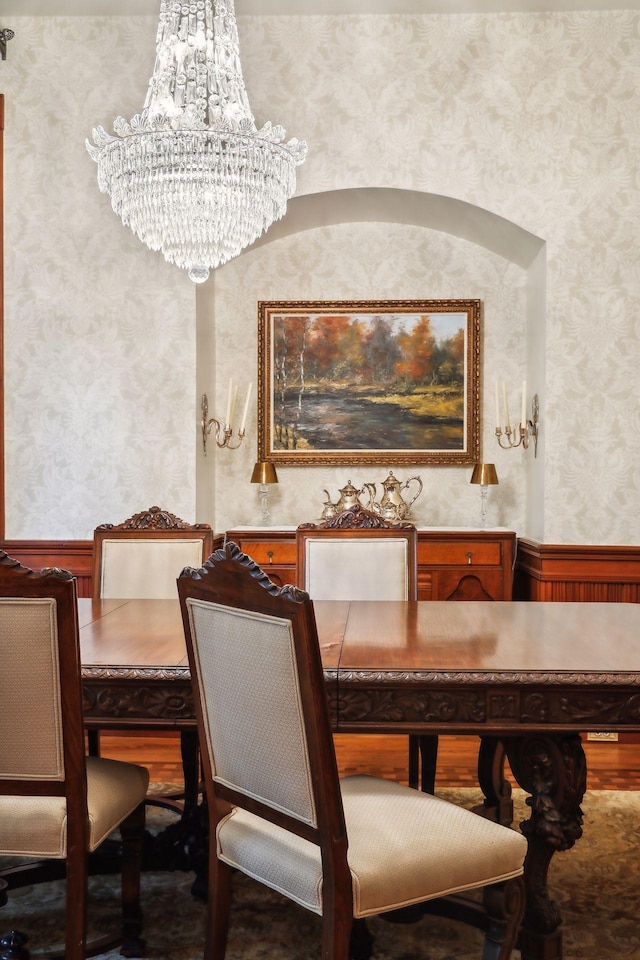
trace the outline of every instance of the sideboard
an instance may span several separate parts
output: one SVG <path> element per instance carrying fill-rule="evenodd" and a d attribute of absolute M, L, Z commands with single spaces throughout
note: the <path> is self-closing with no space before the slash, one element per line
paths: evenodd
<path fill-rule="evenodd" d="M 418 596 L 420 600 L 511 600 L 516 543 L 516 533 L 504 528 L 487 528 L 428 527 L 418 529 Z M 237 527 L 226 531 L 226 538 L 234 541 L 278 584 L 297 583 L 296 554 L 296 527 Z"/>

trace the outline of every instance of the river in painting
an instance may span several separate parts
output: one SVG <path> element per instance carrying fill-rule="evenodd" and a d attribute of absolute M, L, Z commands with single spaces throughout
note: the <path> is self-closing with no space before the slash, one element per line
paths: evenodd
<path fill-rule="evenodd" d="M 292 393 L 286 398 L 284 418 L 281 406 L 276 402 L 274 413 L 274 450 L 294 449 L 324 451 L 335 450 L 437 450 L 454 451 L 463 449 L 463 421 L 456 418 L 446 419 L 416 414 L 392 402 L 373 402 L 364 397 L 319 392 L 304 395 L 299 406 L 297 394 Z"/>

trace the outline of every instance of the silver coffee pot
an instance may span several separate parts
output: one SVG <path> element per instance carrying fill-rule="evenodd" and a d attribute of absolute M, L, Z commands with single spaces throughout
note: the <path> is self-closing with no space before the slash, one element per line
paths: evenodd
<path fill-rule="evenodd" d="M 419 476 L 412 477 L 403 483 L 395 477 L 391 470 L 388 477 L 381 482 L 382 494 L 379 501 L 376 500 L 377 488 L 375 483 L 365 483 L 363 488 L 367 490 L 369 497 L 369 501 L 364 507 L 389 522 L 396 522 L 405 520 L 409 518 L 410 508 L 422 492 L 423 484 Z M 413 496 L 407 501 L 402 496 L 403 491 L 408 490 L 413 482 L 417 483 L 417 489 Z"/>

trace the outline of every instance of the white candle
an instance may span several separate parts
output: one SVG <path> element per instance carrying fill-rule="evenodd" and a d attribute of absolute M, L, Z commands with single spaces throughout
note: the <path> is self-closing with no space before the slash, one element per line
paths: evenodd
<path fill-rule="evenodd" d="M 510 427 L 510 421 L 508 403 L 507 395 L 506 386 L 504 381 L 502 381 L 502 391 L 504 411 L 505 421 L 505 427 L 508 428 Z"/>
<path fill-rule="evenodd" d="M 496 380 L 494 383 L 495 397 L 496 423 L 496 429 L 499 430 L 501 429 L 500 414 L 499 388 L 498 382 Z"/>
<path fill-rule="evenodd" d="M 525 379 L 522 384 L 522 407 L 521 422 L 524 427 L 527 423 L 527 382 Z"/>
<path fill-rule="evenodd" d="M 234 383 L 233 387 L 233 391 L 231 403 L 231 407 L 230 411 L 228 425 L 230 429 L 232 426 L 237 398 L 238 389 L 238 385 Z"/>
<path fill-rule="evenodd" d="M 252 390 L 252 382 L 250 382 L 248 386 L 245 400 L 241 423 L 239 428 L 240 432 L 244 431 L 247 417 L 250 398 Z"/>
<path fill-rule="evenodd" d="M 230 427 L 231 411 L 232 398 L 233 390 L 233 383 L 231 379 L 229 382 L 226 411 L 225 418 L 225 427 Z"/>

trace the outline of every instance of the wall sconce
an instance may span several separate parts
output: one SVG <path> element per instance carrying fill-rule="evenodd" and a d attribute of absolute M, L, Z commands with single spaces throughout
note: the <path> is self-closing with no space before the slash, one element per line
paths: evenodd
<path fill-rule="evenodd" d="M 499 446 L 503 449 L 511 449 L 522 445 L 524 449 L 528 449 L 530 441 L 533 441 L 534 457 L 537 457 L 538 424 L 539 416 L 539 402 L 537 393 L 533 396 L 531 407 L 531 418 L 527 417 L 526 403 L 527 389 L 527 382 L 523 380 L 522 392 L 521 420 L 512 426 L 510 420 L 509 410 L 505 382 L 495 382 L 496 426 L 495 433 Z M 500 396 L 502 396 L 502 408 L 501 410 Z M 504 417 L 504 428 L 502 425 L 502 417 Z"/>
<path fill-rule="evenodd" d="M 499 483 L 495 466 L 493 463 L 475 463 L 469 483 L 481 485 L 481 525 L 483 528 L 487 526 L 487 498 L 489 485 L 496 485 Z"/>
<path fill-rule="evenodd" d="M 6 60 L 7 44 L 15 35 L 14 30 L 7 28 L 2 28 L 0 31 L 0 56 L 2 60 Z"/>
<path fill-rule="evenodd" d="M 255 463 L 251 478 L 251 483 L 260 483 L 259 492 L 261 500 L 261 523 L 267 525 L 270 516 L 270 512 L 268 508 L 268 484 L 278 483 L 278 479 L 274 464 L 269 461 L 260 461 Z"/>
<path fill-rule="evenodd" d="M 237 436 L 234 442 L 232 425 L 237 397 L 238 385 L 230 381 L 229 386 L 226 414 L 224 422 L 213 418 L 208 418 L 208 399 L 206 393 L 202 397 L 201 405 L 202 417 L 201 423 L 202 429 L 203 452 L 206 457 L 207 451 L 207 438 L 215 427 L 214 437 L 216 446 L 220 448 L 226 447 L 230 449 L 237 449 L 241 444 L 245 434 L 245 427 L 252 387 L 252 382 L 248 386 L 240 426 L 237 432 Z"/>

